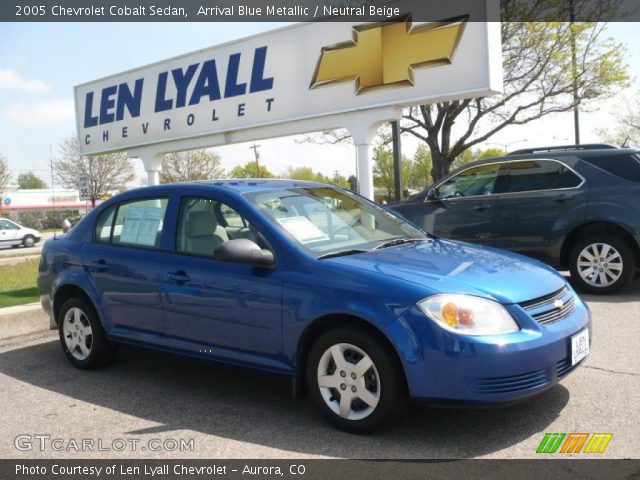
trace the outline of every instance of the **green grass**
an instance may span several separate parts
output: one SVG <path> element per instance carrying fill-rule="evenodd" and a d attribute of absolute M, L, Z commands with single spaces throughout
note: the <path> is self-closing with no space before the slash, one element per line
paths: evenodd
<path fill-rule="evenodd" d="M 13 265 L 4 265 L 0 266 L 0 308 L 30 303 L 38 301 L 39 297 L 36 284 L 36 279 L 39 259 L 32 259 Z"/>

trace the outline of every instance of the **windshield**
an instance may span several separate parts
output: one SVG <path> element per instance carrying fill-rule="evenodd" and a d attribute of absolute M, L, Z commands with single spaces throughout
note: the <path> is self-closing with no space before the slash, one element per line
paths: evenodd
<path fill-rule="evenodd" d="M 395 239 L 410 239 L 421 240 L 427 238 L 427 235 L 404 220 L 384 209 L 350 192 L 336 190 L 330 187 L 309 187 L 303 188 L 280 189 L 246 194 L 246 198 L 259 210 L 305 250 L 318 256 L 334 251 L 349 250 L 369 250 L 385 242 Z"/>

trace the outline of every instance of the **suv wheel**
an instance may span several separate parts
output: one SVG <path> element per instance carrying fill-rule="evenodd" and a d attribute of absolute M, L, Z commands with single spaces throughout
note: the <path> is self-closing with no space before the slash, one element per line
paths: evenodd
<path fill-rule="evenodd" d="M 636 268 L 636 261 L 634 252 L 627 243 L 617 238 L 613 235 L 603 233 L 590 235 L 578 241 L 571 250 L 569 259 L 572 278 L 579 288 L 585 292 L 597 294 L 610 294 L 618 291 L 629 283 L 633 278 Z"/>
<path fill-rule="evenodd" d="M 393 352 L 373 335 L 354 328 L 344 327 L 327 332 L 319 338 L 311 350 L 307 365 L 307 381 L 312 397 L 326 417 L 340 429 L 356 433 L 364 433 L 372 431 L 401 411 L 405 405 L 407 396 L 403 373 Z"/>
<path fill-rule="evenodd" d="M 33 247 L 35 244 L 35 239 L 33 236 L 29 235 L 28 235 L 24 237 L 23 241 L 23 245 L 26 247 Z"/>
<path fill-rule="evenodd" d="M 81 298 L 71 298 L 65 302 L 60 310 L 57 321 L 60 339 L 64 353 L 73 365 L 82 369 L 91 369 L 100 367 L 110 362 L 113 356 L 114 346 L 108 341 L 95 310 Z"/>

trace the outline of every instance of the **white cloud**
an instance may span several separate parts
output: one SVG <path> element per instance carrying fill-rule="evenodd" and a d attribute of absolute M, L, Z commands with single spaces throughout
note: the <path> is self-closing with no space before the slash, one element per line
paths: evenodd
<path fill-rule="evenodd" d="M 73 125 L 75 115 L 74 110 L 74 104 L 73 100 L 50 99 L 45 101 L 33 103 L 27 103 L 23 102 L 11 104 L 4 109 L 3 113 L 9 120 L 22 125 L 34 125 L 67 122 Z"/>
<path fill-rule="evenodd" d="M 39 79 L 25 79 L 16 71 L 12 69 L 0 69 L 0 89 L 4 89 L 15 90 L 25 92 L 45 92 L 51 90 L 51 86 Z"/>

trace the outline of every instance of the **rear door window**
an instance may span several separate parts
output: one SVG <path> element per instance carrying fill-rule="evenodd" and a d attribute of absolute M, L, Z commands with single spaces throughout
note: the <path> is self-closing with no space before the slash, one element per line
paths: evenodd
<path fill-rule="evenodd" d="M 111 244 L 156 249 L 160 248 L 160 243 L 168 201 L 166 197 L 140 200 L 124 203 L 118 206 L 114 223 L 111 232 Z"/>
<path fill-rule="evenodd" d="M 539 191 L 578 187 L 581 183 L 582 179 L 561 162 L 549 160 L 524 160 L 520 161 L 509 162 L 509 186 L 508 191 L 512 193 Z"/>

